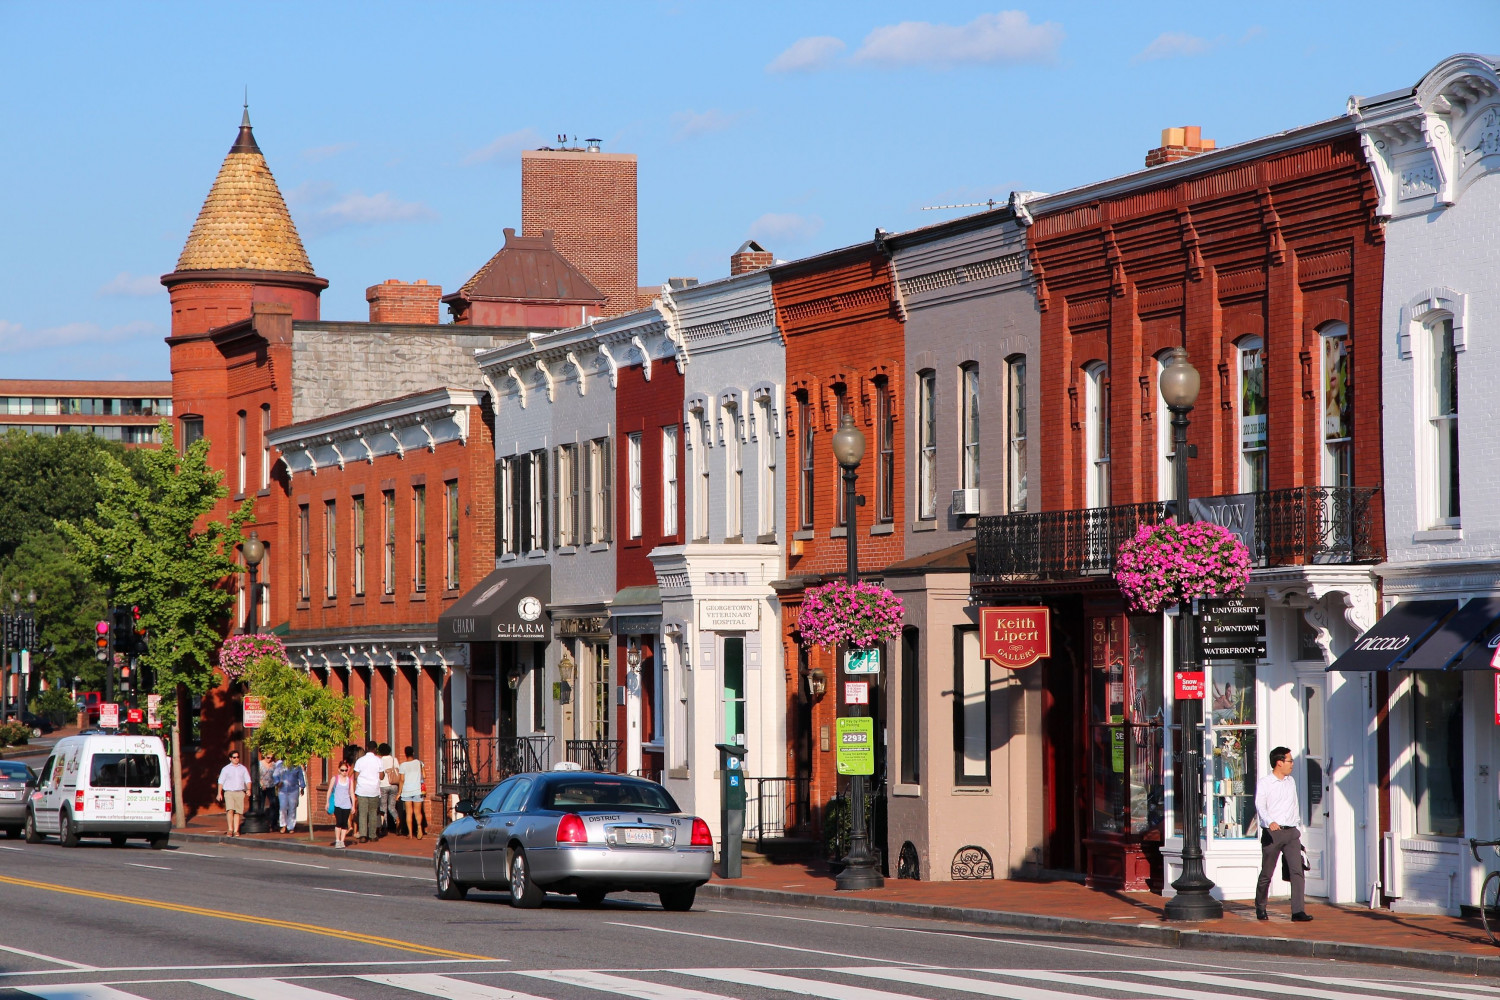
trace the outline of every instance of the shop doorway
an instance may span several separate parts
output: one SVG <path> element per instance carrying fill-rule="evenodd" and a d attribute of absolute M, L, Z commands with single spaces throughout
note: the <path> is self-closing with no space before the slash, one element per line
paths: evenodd
<path fill-rule="evenodd" d="M 1321 673 L 1303 673 L 1298 675 L 1297 689 L 1301 721 L 1301 741 L 1296 772 L 1303 823 L 1302 842 L 1307 855 L 1306 893 L 1311 896 L 1326 897 L 1328 893 L 1328 836 L 1329 768 L 1325 734 L 1326 676 Z"/>

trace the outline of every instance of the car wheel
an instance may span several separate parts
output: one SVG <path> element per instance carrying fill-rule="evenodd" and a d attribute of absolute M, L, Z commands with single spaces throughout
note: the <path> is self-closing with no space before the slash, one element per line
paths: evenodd
<path fill-rule="evenodd" d="M 154 850 L 161 850 L 167 847 L 169 843 L 169 834 L 156 834 L 147 838 L 150 848 Z"/>
<path fill-rule="evenodd" d="M 695 900 L 696 886 L 687 886 L 659 891 L 660 902 L 664 910 L 671 911 L 690 911 Z"/>
<path fill-rule="evenodd" d="M 445 845 L 440 848 L 435 864 L 436 868 L 436 881 L 439 898 L 446 900 L 462 900 L 467 896 L 468 886 L 453 880 L 452 859 L 449 848 Z"/>
<path fill-rule="evenodd" d="M 62 846 L 69 848 L 77 848 L 80 840 L 79 833 L 68 811 L 65 809 L 60 811 L 59 818 L 59 839 Z"/>
<path fill-rule="evenodd" d="M 25 836 L 25 841 L 29 844 L 39 844 L 44 841 L 44 837 L 38 829 L 36 825 L 34 812 L 28 810 L 26 817 L 24 830 Z"/>
<path fill-rule="evenodd" d="M 604 890 L 586 889 L 576 893 L 576 897 L 581 906 L 588 908 L 596 908 L 601 906 L 607 894 Z"/>
<path fill-rule="evenodd" d="M 529 865 L 524 849 L 516 848 L 511 858 L 509 884 L 511 903 L 516 908 L 539 908 L 546 893 L 532 881 L 529 871 Z"/>
<path fill-rule="evenodd" d="M 43 734 L 41 727 L 37 726 L 33 726 L 31 730 L 31 737 L 41 737 Z"/>

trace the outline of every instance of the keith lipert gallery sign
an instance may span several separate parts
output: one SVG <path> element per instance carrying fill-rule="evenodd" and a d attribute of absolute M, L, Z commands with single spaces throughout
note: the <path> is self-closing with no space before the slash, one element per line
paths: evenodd
<path fill-rule="evenodd" d="M 981 657 L 991 661 L 1004 668 L 1017 669 L 1029 666 L 1038 660 L 1050 656 L 1050 610 L 1045 607 L 984 607 L 979 609 Z"/>
<path fill-rule="evenodd" d="M 1235 535 L 1246 545 L 1252 564 L 1257 560 L 1256 537 L 1256 494 L 1252 493 L 1189 499 L 1189 512 L 1191 520 L 1208 522 L 1222 526 Z"/>

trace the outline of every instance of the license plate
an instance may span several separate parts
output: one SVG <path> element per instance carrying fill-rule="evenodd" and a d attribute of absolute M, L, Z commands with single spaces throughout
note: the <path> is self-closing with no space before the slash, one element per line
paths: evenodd
<path fill-rule="evenodd" d="M 21 798 L 21 793 L 16 791 L 6 790 L 0 790 L 0 799 L 4 799 L 15 800 Z"/>
<path fill-rule="evenodd" d="M 112 797 L 96 797 L 94 804 L 96 808 L 103 809 L 110 809 L 114 808 L 116 800 Z"/>
<path fill-rule="evenodd" d="M 651 845 L 655 843 L 654 831 L 647 829 L 627 829 L 624 831 L 624 842 L 628 844 L 636 844 Z"/>

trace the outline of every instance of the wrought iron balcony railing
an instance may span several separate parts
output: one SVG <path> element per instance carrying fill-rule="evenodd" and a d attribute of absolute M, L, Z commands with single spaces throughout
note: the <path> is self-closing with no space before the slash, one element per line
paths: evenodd
<path fill-rule="evenodd" d="M 566 740 L 566 752 L 567 760 L 580 764 L 586 770 L 610 773 L 619 773 L 624 742 L 620 740 Z"/>
<path fill-rule="evenodd" d="M 976 580 L 983 582 L 1110 575 L 1121 543 L 1133 536 L 1142 524 L 1160 524 L 1175 513 L 1175 502 L 1157 502 L 1106 507 L 979 517 L 977 527 Z M 1250 552 L 1253 567 L 1376 562 L 1380 557 L 1372 538 L 1374 488 L 1300 487 L 1245 495 L 1254 499 Z M 1217 497 L 1206 500 L 1225 503 L 1239 498 Z"/>
<path fill-rule="evenodd" d="M 474 798 L 513 774 L 546 771 L 551 767 L 552 736 L 530 736 L 526 737 L 460 737 L 444 740 L 441 767 L 441 789 L 446 793 L 455 793 L 466 798 Z"/>

